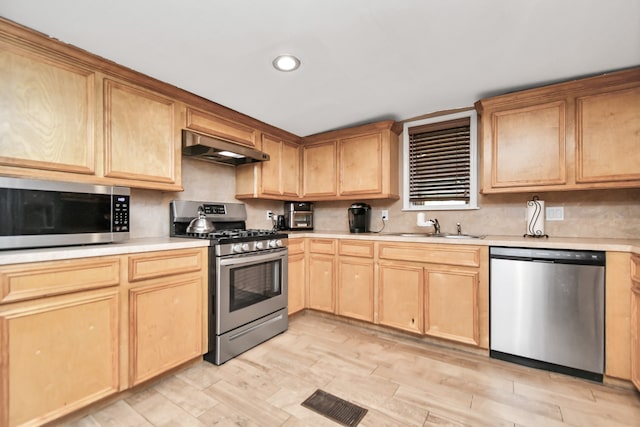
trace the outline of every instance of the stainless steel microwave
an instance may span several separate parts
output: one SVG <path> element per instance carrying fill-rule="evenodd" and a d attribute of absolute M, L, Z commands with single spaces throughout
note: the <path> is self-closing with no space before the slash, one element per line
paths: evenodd
<path fill-rule="evenodd" d="M 13 249 L 107 243 L 128 240 L 130 228 L 129 218 L 130 208 L 130 188 L 121 187 L 0 177 L 0 250 Z"/>

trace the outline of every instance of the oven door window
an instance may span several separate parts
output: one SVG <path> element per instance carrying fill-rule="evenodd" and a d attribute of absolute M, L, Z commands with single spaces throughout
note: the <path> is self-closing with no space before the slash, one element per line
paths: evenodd
<path fill-rule="evenodd" d="M 272 298 L 282 295 L 281 281 L 282 265 L 282 260 L 275 260 L 262 263 L 235 267 L 230 270 L 230 283 L 229 308 L 230 312 L 242 309 Z"/>

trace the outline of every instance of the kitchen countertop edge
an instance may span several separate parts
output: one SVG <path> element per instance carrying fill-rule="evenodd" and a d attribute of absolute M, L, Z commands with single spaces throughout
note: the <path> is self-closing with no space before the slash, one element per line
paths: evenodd
<path fill-rule="evenodd" d="M 537 238 L 517 236 L 488 235 L 481 239 L 449 239 L 441 237 L 434 237 L 400 236 L 390 233 L 361 233 L 355 234 L 337 231 L 317 231 L 307 232 L 288 232 L 289 239 L 302 238 L 332 238 L 356 240 L 370 240 L 394 242 L 415 243 L 455 244 L 468 245 L 544 248 L 559 249 L 592 250 L 619 252 L 640 252 L 640 239 L 591 238 L 562 237 Z"/>
<path fill-rule="evenodd" d="M 369 233 L 355 234 L 337 231 L 293 232 L 287 232 L 289 239 L 302 238 L 331 238 L 355 240 L 372 240 L 389 242 L 422 243 L 461 245 L 525 247 L 560 249 L 593 250 L 640 253 L 640 239 L 615 239 L 593 238 L 555 237 L 545 238 L 525 238 L 521 236 L 509 236 L 489 235 L 482 239 L 447 239 L 440 237 L 430 237 L 400 236 L 389 233 Z M 134 253 L 190 248 L 207 247 L 211 243 L 207 240 L 164 237 L 130 239 L 125 242 L 104 244 L 0 251 L 0 265 L 72 259 L 90 257 L 120 255 Z"/>
<path fill-rule="evenodd" d="M 121 255 L 125 254 L 202 247 L 210 246 L 208 240 L 162 237 L 153 238 L 137 238 L 122 242 L 92 245 L 41 248 L 0 251 L 0 265 L 16 264 L 45 261 L 51 261 L 102 256 Z"/>

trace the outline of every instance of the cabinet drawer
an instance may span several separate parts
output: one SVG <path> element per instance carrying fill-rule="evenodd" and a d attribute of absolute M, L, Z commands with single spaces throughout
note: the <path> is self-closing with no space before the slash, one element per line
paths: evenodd
<path fill-rule="evenodd" d="M 11 265 L 0 268 L 0 303 L 5 303 L 98 288 L 119 285 L 120 267 L 120 261 L 118 257 L 98 257 L 89 258 Z"/>
<path fill-rule="evenodd" d="M 380 243 L 379 250 L 379 258 L 382 259 L 427 263 L 442 264 L 476 267 L 480 267 L 480 248 L 476 246 L 456 245 L 408 244 Z"/>
<path fill-rule="evenodd" d="M 229 140 L 253 147 L 256 147 L 256 130 L 252 128 L 229 120 L 210 113 L 203 112 L 189 108 L 187 108 L 187 113 L 186 128 L 216 136 Z"/>
<path fill-rule="evenodd" d="M 313 239 L 313 238 L 309 240 L 309 251 L 312 253 L 331 254 L 331 255 L 335 254 L 336 245 L 336 241 L 332 239 Z"/>
<path fill-rule="evenodd" d="M 304 240 L 306 239 L 301 238 L 299 239 L 289 239 L 287 245 L 289 254 L 297 254 L 304 253 Z"/>
<path fill-rule="evenodd" d="M 363 241 L 343 240 L 339 240 L 339 255 L 348 256 L 371 258 L 373 258 L 374 252 L 374 243 L 371 241 Z"/>
<path fill-rule="evenodd" d="M 128 273 L 128 281 L 132 282 L 165 276 L 196 271 L 202 270 L 202 249 L 198 248 L 197 249 L 175 250 L 148 253 L 142 254 L 130 255 L 128 263 L 129 268 Z"/>
<path fill-rule="evenodd" d="M 639 287 L 640 289 L 640 255 L 636 254 L 633 254 L 631 258 L 631 277 L 634 282 L 634 286 Z"/>

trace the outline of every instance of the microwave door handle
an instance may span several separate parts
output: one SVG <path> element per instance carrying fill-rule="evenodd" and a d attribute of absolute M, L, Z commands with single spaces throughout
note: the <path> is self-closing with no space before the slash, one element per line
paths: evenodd
<path fill-rule="evenodd" d="M 223 258 L 220 261 L 220 266 L 234 266 L 246 264 L 252 264 L 265 261 L 276 261 L 284 258 L 286 254 L 286 251 L 278 251 L 276 254 L 272 253 L 261 255 L 252 255 L 249 257 L 245 257 Z"/>

